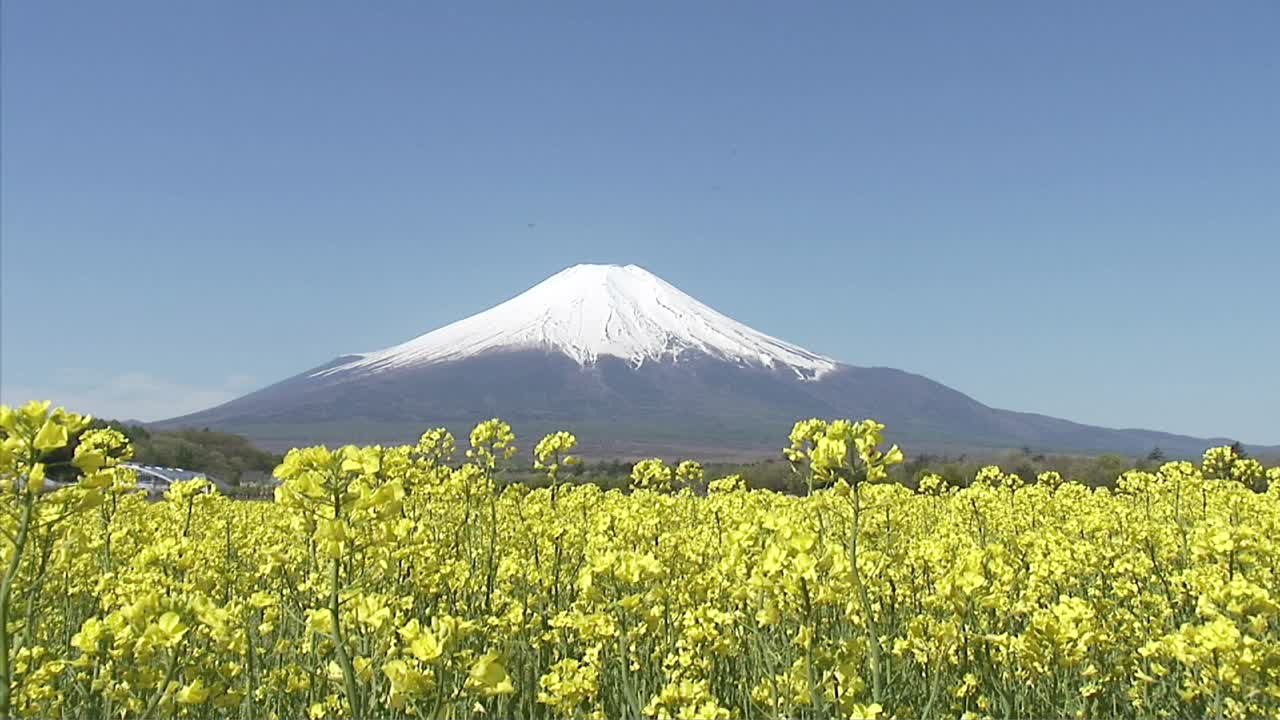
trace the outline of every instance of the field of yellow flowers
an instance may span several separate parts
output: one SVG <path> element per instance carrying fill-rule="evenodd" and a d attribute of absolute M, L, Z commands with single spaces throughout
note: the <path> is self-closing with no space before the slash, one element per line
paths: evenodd
<path fill-rule="evenodd" d="M 415 446 L 294 449 L 275 473 L 283 482 L 273 502 L 230 501 L 201 480 L 177 484 L 158 502 L 135 493 L 126 437 L 70 413 L 33 403 L 0 410 L 0 518 L 4 547 L 0 602 L 0 717 L 80 718 L 577 717 L 618 718 L 1280 717 L 1280 472 L 1220 447 L 1207 451 L 1201 464 L 1169 462 L 1154 472 L 1128 471 L 1110 488 L 1091 489 L 1052 473 L 1024 479 L 989 466 L 961 490 L 926 474 L 916 490 L 883 479 L 902 454 L 882 444 L 883 427 L 871 421 L 802 421 L 794 427 L 786 453 L 807 482 L 804 497 L 750 489 L 737 477 L 706 479 L 697 463 L 638 462 L 629 493 L 557 482 L 576 445 L 566 432 L 545 437 L 532 452 L 548 487 L 501 486 L 500 470 L 518 461 L 511 428 L 496 419 L 479 424 L 458 459 L 449 433 L 429 430 Z M 45 478 L 57 456 L 78 468 L 78 482 L 54 489 Z"/>

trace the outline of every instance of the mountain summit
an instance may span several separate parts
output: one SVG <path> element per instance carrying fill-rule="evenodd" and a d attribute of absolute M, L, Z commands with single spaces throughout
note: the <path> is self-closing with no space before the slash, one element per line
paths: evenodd
<path fill-rule="evenodd" d="M 563 270 L 516 297 L 480 313 L 384 350 L 360 355 L 346 363 L 317 372 L 316 376 L 369 373 L 463 360 L 497 351 L 535 349 L 563 353 L 581 366 L 594 365 L 603 355 L 618 358 L 637 368 L 648 362 L 677 362 L 694 354 L 739 364 L 786 370 L 803 379 L 815 379 L 837 368 L 840 363 L 755 330 L 716 311 L 637 265 L 599 265 L 581 264 Z"/>
<path fill-rule="evenodd" d="M 1139 430 L 1110 430 L 1034 414 L 996 409 L 927 378 L 891 368 L 853 366 L 819 355 L 751 328 L 720 313 L 636 265 L 579 265 L 563 270 L 513 298 L 480 313 L 383 350 L 345 356 L 209 410 L 155 424 L 161 427 L 192 426 L 237 431 L 274 450 L 309 443 L 410 442 L 428 427 L 444 425 L 462 437 L 479 420 L 497 415 L 509 421 L 524 439 L 562 428 L 578 433 L 586 451 L 597 455 L 694 454 L 704 457 L 777 454 L 795 419 L 811 417 L 874 418 L 887 424 L 892 439 L 911 451 L 963 452 L 1002 448 L 1143 454 L 1158 446 L 1171 456 L 1194 456 L 1220 441 Z"/>

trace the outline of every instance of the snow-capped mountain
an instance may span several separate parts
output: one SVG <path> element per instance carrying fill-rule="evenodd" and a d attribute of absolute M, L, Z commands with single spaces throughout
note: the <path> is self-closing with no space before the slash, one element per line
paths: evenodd
<path fill-rule="evenodd" d="M 888 368 L 850 366 L 762 333 L 707 306 L 636 265 L 576 265 L 489 309 L 383 350 L 345 356 L 209 410 L 155 424 L 162 427 L 210 427 L 241 433 L 272 449 L 319 442 L 411 442 L 427 427 L 445 425 L 462 437 L 477 420 L 500 415 L 527 441 L 553 429 L 576 431 L 586 450 L 599 456 L 688 453 L 703 457 L 777 454 L 795 419 L 809 417 L 872 417 L 886 423 L 891 439 L 910 450 L 964 451 L 991 448 L 1145 453 L 1157 445 L 1170 455 L 1196 455 L 1214 441 L 1139 430 L 1109 430 L 1033 414 L 994 409 L 928 378 Z"/>
<path fill-rule="evenodd" d="M 314 373 L 318 377 L 348 373 L 370 373 L 462 360 L 501 350 L 532 349 L 563 353 L 581 366 L 593 365 L 603 356 L 619 358 L 638 368 L 646 362 L 674 362 L 694 354 L 740 364 L 789 370 L 801 379 L 816 379 L 838 367 L 840 363 L 755 330 L 716 311 L 637 265 L 581 265 L 563 270 L 516 297 L 490 309 L 385 350 L 357 355 L 355 359 Z"/>

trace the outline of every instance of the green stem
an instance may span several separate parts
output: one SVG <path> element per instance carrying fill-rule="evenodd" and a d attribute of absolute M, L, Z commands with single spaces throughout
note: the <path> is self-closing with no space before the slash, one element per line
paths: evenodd
<path fill-rule="evenodd" d="M 335 558 L 330 561 L 330 581 L 331 585 L 329 603 L 332 618 L 333 634 L 337 658 L 343 674 L 345 690 L 353 718 L 362 717 L 359 700 L 355 674 L 350 658 L 347 652 L 339 618 L 340 607 L 339 596 L 339 560 Z"/>
<path fill-rule="evenodd" d="M 148 720 L 158 707 L 167 691 L 167 689 L 176 674 L 179 663 L 178 661 L 182 648 L 181 644 L 173 648 L 165 676 L 153 695 L 144 712 L 140 717 L 140 720 Z"/>
<path fill-rule="evenodd" d="M 850 563 L 854 583 L 864 615 L 866 633 L 871 660 L 871 671 L 873 683 L 873 700 L 878 703 L 884 699 L 883 659 L 884 653 L 879 637 L 870 601 L 858 564 L 858 542 L 860 531 L 861 504 L 860 499 L 860 483 L 855 483 L 852 494 L 853 502 L 853 525 L 850 540 Z"/>
<path fill-rule="evenodd" d="M 360 701 L 354 668 L 347 650 L 345 640 L 340 621 L 340 558 L 335 556 L 330 561 L 330 582 L 329 605 L 336 656 L 344 677 L 344 687 L 352 717 L 357 718 L 362 717 Z M 334 519 L 338 522 L 342 522 L 342 488 L 335 480 L 332 501 Z"/>
<path fill-rule="evenodd" d="M 11 650 L 11 639 L 9 631 L 10 607 L 12 588 L 20 568 L 24 553 L 35 499 L 33 494 L 28 491 L 24 495 L 24 503 L 12 554 L 0 585 L 0 718 L 11 717 L 12 670 L 10 654 Z"/>
<path fill-rule="evenodd" d="M 802 576 L 801 581 L 802 598 L 807 627 L 809 631 L 808 641 L 805 646 L 807 678 L 809 688 L 811 711 L 814 717 L 818 717 L 820 712 L 825 712 L 825 708 L 822 708 L 822 698 L 817 677 L 816 661 L 813 646 L 817 632 L 811 599 L 807 583 Z"/>
<path fill-rule="evenodd" d="M 618 642 L 622 674 L 622 684 L 623 698 L 627 711 L 627 717 L 642 717 L 642 709 L 639 699 L 632 685 L 630 672 L 629 645 L 626 634 L 626 628 L 621 611 L 618 611 Z"/>
<path fill-rule="evenodd" d="M 40 550 L 40 561 L 35 578 L 27 592 L 23 625 L 23 647 L 30 646 L 34 638 L 36 600 L 38 599 L 48 568 L 48 562 L 52 553 L 54 540 L 49 537 L 48 544 Z M 39 547 L 39 539 L 36 546 Z"/>
<path fill-rule="evenodd" d="M 257 640 L 256 629 L 257 613 L 251 613 L 246 630 L 247 645 L 246 650 L 247 657 L 246 688 L 246 706 L 249 720 L 255 720 L 255 712 L 257 703 L 256 696 L 256 676 L 257 670 L 255 649 Z"/>

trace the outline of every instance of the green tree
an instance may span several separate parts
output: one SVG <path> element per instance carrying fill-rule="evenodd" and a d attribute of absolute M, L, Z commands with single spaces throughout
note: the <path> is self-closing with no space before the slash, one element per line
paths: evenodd
<path fill-rule="evenodd" d="M 173 462 L 174 466 L 185 469 L 193 469 L 197 464 L 196 452 L 190 446 L 183 444 L 176 449 Z"/>

